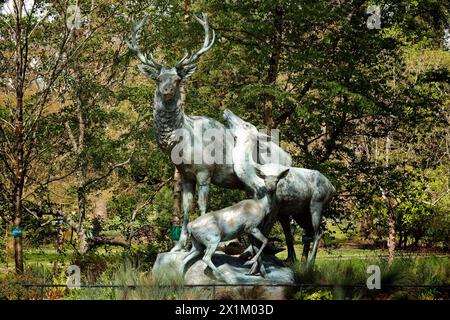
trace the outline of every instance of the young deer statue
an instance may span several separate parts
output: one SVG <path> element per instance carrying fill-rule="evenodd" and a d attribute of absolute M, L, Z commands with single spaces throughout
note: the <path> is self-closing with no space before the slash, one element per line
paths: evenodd
<path fill-rule="evenodd" d="M 281 223 L 285 236 L 288 252 L 288 262 L 294 262 L 296 258 L 289 221 L 290 216 L 305 230 L 303 254 L 303 258 L 307 261 L 307 267 L 312 268 L 314 264 L 320 239 L 321 239 L 320 228 L 322 213 L 325 208 L 335 193 L 335 189 L 329 180 L 318 171 L 294 167 L 290 167 L 289 174 L 279 183 L 276 193 L 277 210 L 273 214 Z M 259 168 L 266 170 L 270 167 L 274 170 L 280 170 L 287 167 L 277 164 L 266 164 L 261 166 L 253 161 L 252 157 L 248 156 L 252 147 L 255 143 L 257 128 L 251 124 L 242 120 L 227 109 L 223 114 L 236 140 L 236 144 L 233 150 L 233 159 L 235 174 L 256 194 L 264 193 L 265 183 L 257 174 Z M 263 230 L 267 235 L 276 219 L 272 219 L 267 226 L 268 230 Z M 313 243 L 312 255 L 308 258 L 311 240 Z"/>
<path fill-rule="evenodd" d="M 267 193 L 259 200 L 252 199 L 244 200 L 229 207 L 203 215 L 198 218 L 194 221 L 188 224 L 188 231 L 191 237 L 192 245 L 192 250 L 184 259 L 184 266 L 204 252 L 205 252 L 202 259 L 212 270 L 215 276 L 226 280 L 224 274 L 213 264 L 211 259 L 220 242 L 231 240 L 241 236 L 245 233 L 252 236 L 262 242 L 262 244 L 255 256 L 244 264 L 252 266 L 248 274 L 254 274 L 258 271 L 259 258 L 264 248 L 267 244 L 268 240 L 259 229 L 259 226 L 266 216 L 273 210 L 274 204 L 274 197 L 278 182 L 288 175 L 289 169 L 286 169 L 280 173 L 276 174 L 271 173 L 266 174 L 256 169 L 257 174 L 264 182 Z"/>
<path fill-rule="evenodd" d="M 211 141 L 205 138 L 205 131 L 226 132 L 225 126 L 221 123 L 208 117 L 190 116 L 185 114 L 180 89 L 188 77 L 193 74 L 197 66 L 197 59 L 211 48 L 215 39 L 215 33 L 212 29 L 212 39 L 210 39 L 210 29 L 207 15 L 203 13 L 201 18 L 194 15 L 195 19 L 203 26 L 205 35 L 203 47 L 193 55 L 186 54 L 173 68 L 167 68 L 157 62 L 151 54 L 147 57 L 137 46 L 138 33 L 144 24 L 145 18 L 138 23 L 133 25 L 131 41 L 127 43 L 130 49 L 139 59 L 142 63 L 137 66 L 143 74 L 156 82 L 157 86 L 154 94 L 153 117 L 158 145 L 167 154 L 172 156 L 172 152 L 182 145 L 183 153 L 176 162 L 171 158 L 181 175 L 182 191 L 183 223 L 179 240 L 172 251 L 181 251 L 185 245 L 187 238 L 187 232 L 186 228 L 189 221 L 189 214 L 192 208 L 193 199 L 196 186 L 198 186 L 198 205 L 202 215 L 206 213 L 209 189 L 211 183 L 224 188 L 239 189 L 244 189 L 245 185 L 237 177 L 234 172 L 232 163 L 227 161 L 210 163 L 194 161 L 196 152 L 200 153 L 210 145 Z M 217 150 L 224 150 L 223 158 L 228 159 L 226 152 L 234 147 L 234 140 L 218 136 L 215 140 Z M 290 156 L 274 144 L 269 142 L 271 151 L 279 154 L 280 163 L 289 166 L 291 162 Z M 188 135 L 188 139 L 183 138 L 180 143 L 180 131 Z"/>

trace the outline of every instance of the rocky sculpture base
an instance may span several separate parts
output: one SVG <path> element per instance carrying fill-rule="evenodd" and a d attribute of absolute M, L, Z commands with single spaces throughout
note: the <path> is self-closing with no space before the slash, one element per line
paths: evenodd
<path fill-rule="evenodd" d="M 226 275 L 226 282 L 215 278 L 211 271 L 203 261 L 199 259 L 186 268 L 184 275 L 185 284 L 194 285 L 204 285 L 213 284 L 217 285 L 216 292 L 221 296 L 215 298 L 225 297 L 226 298 L 239 298 L 239 294 L 253 290 L 253 292 L 258 291 L 255 298 L 272 299 L 284 299 L 288 291 L 289 287 L 273 286 L 277 284 L 284 285 L 294 284 L 294 275 L 291 269 L 281 265 L 280 260 L 273 256 L 263 256 L 263 262 L 266 273 L 265 277 L 259 275 L 248 275 L 251 266 L 244 266 L 245 261 L 236 256 L 226 254 L 217 250 L 211 259 L 216 267 Z M 161 273 L 174 272 L 176 276 L 183 276 L 184 267 L 183 260 L 189 252 L 165 252 L 158 255 L 152 270 L 152 273 L 156 276 Z M 241 287 L 237 286 L 220 287 L 220 284 L 225 284 L 246 285 Z"/>

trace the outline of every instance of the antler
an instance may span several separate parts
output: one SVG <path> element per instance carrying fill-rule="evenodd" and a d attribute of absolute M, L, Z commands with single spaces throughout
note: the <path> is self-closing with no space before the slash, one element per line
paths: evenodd
<path fill-rule="evenodd" d="M 141 30 L 146 21 L 147 17 L 144 17 L 141 21 L 137 23 L 133 23 L 131 33 L 131 44 L 126 38 L 125 41 L 129 48 L 139 59 L 142 63 L 153 68 L 159 71 L 162 67 L 162 65 L 155 60 L 152 54 L 150 54 L 150 60 L 148 59 L 146 54 L 141 52 L 137 45 L 137 39 L 139 31 Z"/>
<path fill-rule="evenodd" d="M 204 27 L 205 37 L 203 47 L 196 53 L 191 55 L 188 53 L 176 64 L 175 68 L 179 69 L 187 66 L 193 63 L 202 55 L 211 48 L 214 43 L 215 39 L 215 32 L 216 31 L 212 30 L 212 39 L 210 43 L 209 38 L 210 34 L 209 29 L 209 23 L 207 14 L 202 12 L 202 19 L 193 14 L 194 18 Z"/>

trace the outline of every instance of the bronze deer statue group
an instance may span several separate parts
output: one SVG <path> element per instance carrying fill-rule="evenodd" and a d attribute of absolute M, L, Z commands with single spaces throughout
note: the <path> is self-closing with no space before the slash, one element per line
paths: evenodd
<path fill-rule="evenodd" d="M 235 130 L 244 128 L 230 114 L 224 113 L 228 123 L 228 128 L 221 123 L 211 118 L 202 116 L 192 116 L 185 114 L 183 102 L 181 98 L 181 87 L 188 77 L 193 74 L 197 66 L 198 59 L 213 46 L 215 39 L 215 33 L 212 29 L 212 38 L 207 15 L 203 13 L 201 18 L 194 15 L 195 20 L 203 26 L 205 36 L 202 48 L 194 54 L 186 54 L 173 68 L 166 68 L 150 54 L 149 57 L 138 48 L 137 44 L 138 34 L 145 22 L 145 18 L 138 23 L 133 25 L 131 41 L 127 41 L 130 50 L 138 57 L 141 62 L 138 67 L 143 74 L 156 82 L 156 87 L 153 104 L 153 118 L 156 131 L 157 143 L 164 152 L 170 155 L 172 161 L 181 174 L 183 218 L 183 222 L 179 240 L 171 251 L 179 251 L 183 249 L 187 241 L 189 217 L 193 202 L 196 186 L 198 190 L 198 205 L 202 217 L 206 214 L 208 198 L 211 183 L 223 188 L 240 189 L 248 191 L 255 200 L 263 198 L 266 191 L 254 186 L 244 174 L 236 174 L 244 171 L 255 172 L 255 167 L 261 165 L 274 165 L 283 167 L 292 173 L 283 182 L 285 197 L 284 205 L 288 203 L 293 186 L 309 195 L 309 180 L 314 178 L 299 172 L 303 169 L 295 168 L 290 168 L 292 163 L 291 157 L 276 144 L 265 139 L 259 140 L 263 135 L 252 130 L 246 133 L 252 137 L 247 140 L 256 146 L 256 141 L 262 141 L 263 149 L 269 150 L 272 155 L 269 160 L 258 155 L 251 160 L 238 164 L 233 161 L 240 158 L 233 156 L 236 137 L 228 138 L 224 134 L 223 139 L 214 139 L 215 151 L 220 150 L 223 158 L 231 161 L 196 161 L 197 155 L 211 144 L 211 139 L 205 138 L 211 130 L 224 133 L 229 130 Z M 318 228 L 323 207 L 330 199 L 334 189 L 326 178 L 319 174 L 314 176 L 324 183 L 321 198 L 308 203 L 308 199 L 293 198 L 292 201 L 301 201 L 297 204 L 290 204 L 285 210 L 281 209 L 284 214 L 293 207 L 303 210 L 310 206 L 314 213 L 313 215 L 298 215 L 302 220 L 301 226 L 307 226 L 307 233 L 313 235 L 309 231 L 314 231 L 314 247 L 316 252 L 319 239 Z M 289 258 L 295 260 L 293 250 L 291 233 L 286 231 L 286 219 L 281 219 L 289 249 Z M 259 184 L 264 185 L 263 179 L 259 178 Z M 247 170 L 244 166 L 254 166 Z M 248 150 L 243 150 L 239 152 L 253 152 Z M 207 261 L 212 253 L 208 252 Z M 204 226 L 206 231 L 209 226 Z M 204 218 L 205 221 L 212 220 Z M 271 230 L 262 230 L 267 232 Z"/>
<path fill-rule="evenodd" d="M 175 147 L 180 147 L 184 151 L 175 164 L 181 175 L 182 191 L 183 222 L 179 240 L 172 251 L 179 251 L 185 246 L 187 238 L 187 225 L 189 221 L 189 214 L 192 209 L 193 199 L 196 186 L 198 187 L 198 205 L 202 215 L 206 213 L 208 197 L 211 183 L 224 188 L 239 189 L 245 189 L 245 186 L 234 173 L 233 164 L 229 161 L 209 163 L 195 161 L 195 153 L 204 149 L 203 147 L 210 144 L 204 138 L 205 131 L 214 130 L 218 132 L 226 132 L 225 125 L 211 118 L 202 116 L 190 116 L 185 114 L 180 91 L 182 84 L 195 70 L 197 59 L 211 48 L 215 39 L 215 32 L 212 30 L 212 39 L 210 39 L 210 29 L 207 15 L 203 13 L 201 18 L 194 15 L 195 19 L 203 26 L 205 34 L 203 47 L 197 52 L 191 55 L 187 54 L 172 68 L 166 68 L 151 55 L 148 59 L 146 54 L 142 53 L 137 45 L 138 32 L 144 26 L 145 18 L 133 26 L 131 40 L 128 44 L 129 48 L 139 59 L 142 63 L 137 66 L 143 74 L 156 82 L 157 86 L 154 96 L 153 115 L 157 141 L 162 150 L 172 156 Z M 269 147 L 272 153 L 278 153 L 281 164 L 289 166 L 291 162 L 290 155 L 286 153 L 274 143 L 269 142 Z M 226 153 L 233 149 L 235 142 L 231 139 L 217 139 L 215 148 L 224 150 L 223 158 L 230 158 Z M 187 138 L 180 141 L 180 131 Z M 259 162 L 263 164 L 264 160 L 260 158 Z"/>

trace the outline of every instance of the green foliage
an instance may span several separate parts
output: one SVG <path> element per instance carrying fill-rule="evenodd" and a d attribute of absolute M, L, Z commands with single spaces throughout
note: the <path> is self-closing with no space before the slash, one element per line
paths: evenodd
<path fill-rule="evenodd" d="M 104 255 L 100 255 L 93 252 L 80 256 L 75 256 L 71 264 L 79 266 L 82 274 L 82 283 L 96 283 L 100 277 L 105 271 L 109 270 L 111 264 L 113 260 Z"/>
<path fill-rule="evenodd" d="M 42 296 L 39 288 L 27 288 L 21 285 L 23 283 L 27 284 L 34 283 L 40 283 L 41 279 L 38 278 L 33 275 L 32 272 L 28 271 L 21 275 L 18 275 L 11 271 L 4 272 L 0 273 L 0 300 L 33 300 L 38 299 Z"/>
<path fill-rule="evenodd" d="M 139 273 L 150 269 L 158 252 L 167 251 L 173 244 L 170 238 L 173 208 L 173 165 L 156 143 L 152 111 L 154 83 L 142 75 L 135 66 L 136 60 L 121 39 L 130 32 L 131 20 L 149 16 L 139 40 L 141 50 L 152 54 L 167 67 L 173 66 L 187 50 L 196 51 L 203 43 L 203 29 L 188 16 L 193 12 L 206 11 L 217 34 L 216 44 L 200 60 L 196 71 L 186 84 L 187 97 L 185 109 L 187 114 L 209 116 L 222 122 L 223 109 L 228 108 L 260 128 L 271 126 L 280 130 L 282 146 L 292 154 L 295 166 L 317 169 L 331 179 L 339 193 L 324 216 L 331 217 L 323 234 L 326 248 L 339 246 L 349 239 L 383 245 L 388 235 L 389 214 L 380 186 L 395 205 L 395 227 L 399 247 L 428 246 L 448 251 L 450 235 L 450 164 L 448 160 L 449 131 L 450 53 L 442 47 L 443 28 L 448 28 L 449 3 L 432 0 L 375 2 L 383 7 L 382 29 L 368 30 L 366 8 L 375 1 L 244 1 L 203 0 L 186 2 L 169 0 L 115 2 L 99 0 L 92 12 L 87 1 L 81 1 L 82 13 L 89 18 L 89 31 L 86 26 L 70 35 L 78 52 L 61 70 L 35 129 L 26 133 L 36 141 L 27 160 L 33 164 L 28 172 L 23 209 L 24 243 L 28 247 L 57 242 L 59 223 L 44 213 L 61 210 L 97 235 L 129 238 L 144 227 L 151 230 L 151 239 L 132 238 L 132 246 L 116 255 L 93 250 L 83 257 L 61 256 L 47 252 L 36 254 L 31 250 L 25 252 L 26 261 L 50 264 L 66 259 L 82 266 L 84 282 L 110 281 L 113 273 L 124 283 L 128 274 L 134 283 L 152 284 L 160 281 Z M 30 83 L 51 67 L 65 29 L 64 6 L 50 6 L 53 19 L 43 21 L 30 39 L 30 57 L 38 58 L 39 65 L 26 76 Z M 5 147 L 14 139 L 14 126 L 9 126 L 9 96 L 0 96 L 0 216 L 11 222 L 11 172 L 6 165 L 14 152 Z M 448 276 L 437 263 L 411 265 L 397 262 L 386 274 L 386 282 L 442 283 L 442 276 Z M 363 267 L 339 262 L 335 271 L 333 265 L 322 265 L 312 280 L 344 284 L 364 281 Z M 15 51 L 14 40 L 6 37 L 0 44 L 0 89 L 9 91 L 8 81 L 14 74 L 14 64 L 6 63 Z M 246 197 L 243 192 L 211 186 L 209 210 L 223 208 Z M 25 119 L 32 120 L 32 108 L 42 92 L 31 86 L 25 94 Z M 104 199 L 107 205 L 105 221 L 95 220 L 95 199 Z M 62 264 L 51 272 L 34 270 L 40 278 L 55 281 L 61 276 Z M 7 36 L 12 19 L 1 14 L 0 33 Z M 127 271 L 117 271 L 117 263 L 123 259 L 140 265 Z M 70 298 L 93 298 L 92 290 L 70 291 Z M 99 298 L 123 297 L 124 291 L 103 290 Z M 329 299 L 329 291 L 310 292 L 310 298 Z M 403 277 L 402 268 L 413 268 L 413 280 Z M 0 233 L 0 261 L 5 260 L 4 239 Z M 129 297 L 151 297 L 146 292 L 135 293 Z M 81 212 L 80 199 L 86 200 L 84 217 Z M 280 237 L 281 231 L 277 224 L 272 235 Z M 171 298 L 180 293 L 165 292 L 163 296 Z M 348 295 L 332 291 L 334 298 Z M 78 240 L 75 231 L 71 246 Z M 339 240 L 335 234 L 338 229 L 342 231 Z M 198 217 L 198 209 L 190 218 Z M 70 229 L 64 237 L 69 241 Z M 38 0 L 39 8 L 46 3 Z M 267 116 L 267 105 L 272 108 Z M 387 147 L 388 136 L 392 145 Z"/>
<path fill-rule="evenodd" d="M 6 225 L 1 223 L 0 224 L 0 264 L 6 262 L 7 257 L 6 246 L 5 231 Z"/>
<path fill-rule="evenodd" d="M 302 300 L 331 300 L 333 299 L 333 295 L 331 291 L 321 290 L 308 294 L 302 296 Z M 297 293 L 293 298 L 295 299 L 300 297 L 301 296 Z"/>
<path fill-rule="evenodd" d="M 353 299 L 382 297 L 386 299 L 398 299 L 402 298 L 415 299 L 420 297 L 431 299 L 445 297 L 445 291 L 435 291 L 433 295 L 429 289 L 416 288 L 393 290 L 387 287 L 392 286 L 424 286 L 428 285 L 445 286 L 450 284 L 449 262 L 448 258 L 430 257 L 405 257 L 395 259 L 390 267 L 385 259 L 374 259 L 354 258 L 346 260 L 338 260 L 318 259 L 314 272 L 306 272 L 301 264 L 296 264 L 293 268 L 296 278 L 296 283 L 301 284 L 332 285 L 332 291 L 305 288 L 293 294 L 294 299 L 316 300 L 321 299 Z M 381 291 L 373 292 L 364 288 L 368 277 L 367 268 L 370 264 L 380 266 L 381 276 Z"/>
<path fill-rule="evenodd" d="M 141 244 L 132 246 L 129 250 L 123 252 L 121 256 L 121 261 L 127 261 L 135 265 L 139 265 L 143 270 L 150 270 L 154 263 L 156 259 L 158 253 L 166 251 L 170 248 L 166 244 L 159 242 L 155 241 L 147 244 Z"/>
<path fill-rule="evenodd" d="M 208 290 L 197 288 L 183 288 L 184 280 L 178 275 L 167 272 L 159 274 L 151 274 L 147 272 L 142 272 L 140 267 L 125 261 L 114 276 L 113 283 L 117 285 L 123 285 L 124 288 L 115 289 L 115 298 L 121 300 L 152 300 L 193 299 L 208 299 Z M 132 290 L 126 286 L 138 286 Z"/>

